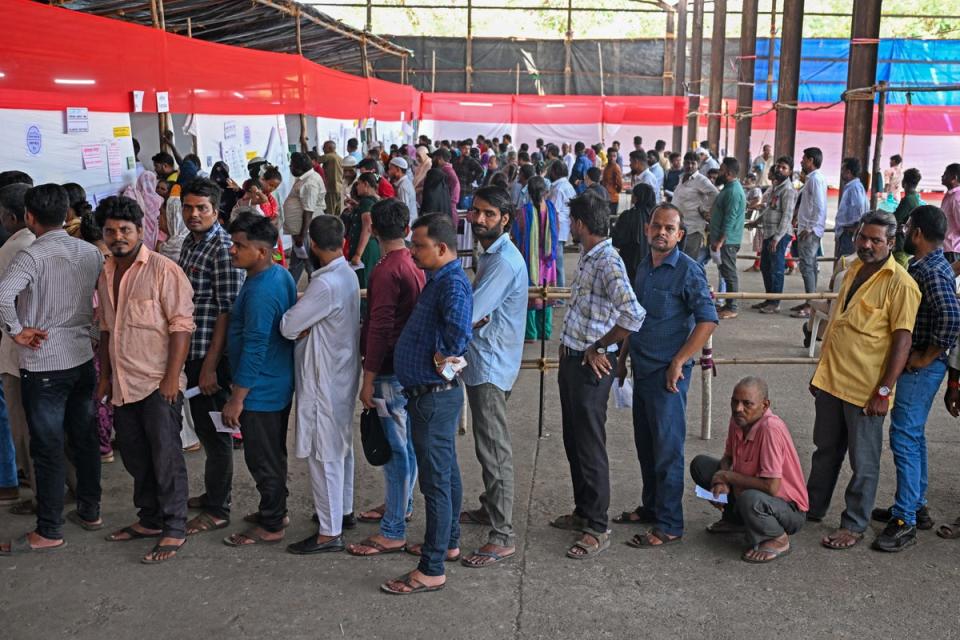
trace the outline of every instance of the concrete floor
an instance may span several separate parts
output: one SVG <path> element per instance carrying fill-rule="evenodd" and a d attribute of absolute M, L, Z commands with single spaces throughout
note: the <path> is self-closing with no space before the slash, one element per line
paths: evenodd
<path fill-rule="evenodd" d="M 102 532 L 89 533 L 67 523 L 68 548 L 55 554 L 0 559 L 0 638 L 89 638 L 213 636 L 243 638 L 462 638 L 471 640 L 517 638 L 845 638 L 881 636 L 960 637 L 960 544 L 922 531 L 918 546 L 902 554 L 879 554 L 864 544 L 845 552 L 822 549 L 817 540 L 837 522 L 843 505 L 840 489 L 825 524 L 810 524 L 794 538 L 794 554 L 769 566 L 752 566 L 738 560 L 743 546 L 736 537 L 712 537 L 703 530 L 718 514 L 695 496 L 688 478 L 685 508 L 687 531 L 684 543 L 664 550 L 635 550 L 623 544 L 638 529 L 615 524 L 611 549 L 586 563 L 563 557 L 574 536 L 547 526 L 549 519 L 572 508 L 569 474 L 562 446 L 555 371 L 546 376 L 545 439 L 536 438 L 538 374 L 524 371 L 509 404 L 517 478 L 515 518 L 520 547 L 516 559 L 481 571 L 450 564 L 445 591 L 403 599 L 380 594 L 378 584 L 413 568 L 415 560 L 406 554 L 364 559 L 340 553 L 298 558 L 278 547 L 226 548 L 221 531 L 192 538 L 175 562 L 151 568 L 138 563 L 150 542 L 105 543 Z M 770 382 L 774 409 L 790 426 L 806 472 L 812 450 L 813 402 L 806 389 L 812 366 L 723 366 L 714 382 L 714 439 L 699 440 L 700 374 L 695 371 L 689 396 L 687 458 L 702 453 L 721 455 L 728 417 L 727 398 L 739 377 L 758 373 Z M 931 510 L 939 523 L 960 516 L 960 423 L 947 415 L 938 399 L 928 425 Z M 715 336 L 715 355 L 801 356 L 799 320 L 744 311 L 738 319 L 722 324 Z M 641 488 L 629 412 L 611 408 L 608 420 L 608 445 L 613 493 L 611 515 L 636 506 Z M 119 462 L 103 467 L 103 516 L 110 528 L 132 522 L 131 481 Z M 306 465 L 291 459 L 288 541 L 300 540 L 313 530 Z M 356 509 L 370 508 L 382 501 L 382 474 L 365 463 L 358 451 Z M 474 507 L 482 485 L 470 433 L 458 440 L 467 507 Z M 256 492 L 238 451 L 234 495 L 237 531 L 240 515 L 256 510 Z M 896 480 L 889 450 L 884 453 L 878 505 L 890 505 Z M 0 534 L 5 540 L 32 528 L 32 519 L 0 513 Z M 193 493 L 201 491 L 202 453 L 187 456 Z M 469 550 L 486 540 L 483 527 L 464 527 L 463 546 Z M 422 503 L 419 494 L 409 539 L 422 540 Z M 742 290 L 762 291 L 759 274 L 743 274 Z M 354 542 L 377 529 L 362 523 L 346 537 Z M 800 276 L 787 276 L 787 291 L 802 291 Z M 567 256 L 567 271 L 574 272 L 577 257 Z M 530 345 L 526 357 L 539 356 L 539 345 Z"/>

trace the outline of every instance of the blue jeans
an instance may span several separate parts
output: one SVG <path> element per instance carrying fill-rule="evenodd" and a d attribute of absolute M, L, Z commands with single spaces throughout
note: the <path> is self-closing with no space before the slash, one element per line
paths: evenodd
<path fill-rule="evenodd" d="M 386 538 L 404 541 L 406 534 L 405 516 L 413 510 L 413 488 L 416 481 L 417 465 L 410 429 L 410 420 L 406 408 L 407 400 L 402 394 L 402 387 L 394 375 L 377 376 L 374 382 L 374 397 L 384 399 L 391 418 L 380 418 L 381 423 L 392 453 L 389 461 L 383 466 L 385 485 L 385 510 L 380 522 L 380 534 Z"/>
<path fill-rule="evenodd" d="M 2 385 L 0 385 L 0 488 L 17 488 L 19 483 L 17 473 L 16 453 L 7 413 L 5 399 L 3 393 Z"/>
<path fill-rule="evenodd" d="M 685 472 L 684 449 L 686 430 L 685 410 L 687 393 L 692 372 L 692 365 L 683 367 L 683 378 L 677 382 L 679 393 L 672 393 L 665 388 L 666 368 L 658 369 L 645 375 L 634 375 L 633 416 L 635 442 L 641 469 L 642 483 L 642 508 L 654 515 L 657 528 L 672 536 L 683 535 L 684 528 L 682 504 Z"/>
<path fill-rule="evenodd" d="M 456 433 L 460 414 L 463 404 L 463 388 L 459 386 L 445 391 L 424 394 L 410 400 L 407 406 L 419 470 L 419 485 L 425 501 L 426 527 L 418 570 L 429 576 L 443 576 L 445 568 L 444 564 L 447 550 L 459 548 L 460 528 L 459 521 L 462 499 L 462 487 L 456 452 Z"/>
<path fill-rule="evenodd" d="M 101 463 L 98 432 L 94 416 L 94 401 L 95 373 L 92 359 L 86 363 L 67 370 L 35 373 L 21 369 L 22 399 L 30 434 L 30 454 L 34 463 L 37 524 L 36 532 L 44 538 L 58 540 L 62 538 L 65 473 L 64 450 L 65 443 L 69 444 L 77 476 L 77 512 L 86 521 L 97 521 L 100 516 L 101 485 L 100 481 Z"/>
<path fill-rule="evenodd" d="M 898 378 L 894 406 L 891 413 L 890 444 L 897 472 L 897 485 L 892 515 L 911 525 L 916 525 L 916 512 L 926 504 L 927 474 L 927 451 L 925 433 L 925 425 L 934 399 L 946 373 L 947 365 L 942 358 L 921 369 L 910 372 L 906 371 Z"/>
<path fill-rule="evenodd" d="M 775 251 L 771 252 L 769 248 L 769 242 L 764 239 L 760 262 L 760 268 L 763 279 L 765 291 L 769 293 L 783 293 L 785 266 L 785 255 L 792 239 L 790 234 L 786 234 L 777 244 Z M 768 300 L 767 304 L 779 306 L 779 300 Z"/>

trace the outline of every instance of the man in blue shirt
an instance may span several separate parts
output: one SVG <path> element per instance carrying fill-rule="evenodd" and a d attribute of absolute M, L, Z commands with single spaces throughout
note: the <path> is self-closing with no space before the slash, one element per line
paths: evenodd
<path fill-rule="evenodd" d="M 578 195 L 583 193 L 587 187 L 585 180 L 587 171 L 593 166 L 589 159 L 585 154 L 585 145 L 582 141 L 578 141 L 574 148 L 576 157 L 570 179 L 571 184 L 573 185 Z"/>
<path fill-rule="evenodd" d="M 861 218 L 869 209 L 869 203 L 864 186 L 859 177 L 861 169 L 860 160 L 855 157 L 850 157 L 843 160 L 841 168 L 841 179 L 845 182 L 840 199 L 836 216 L 836 237 L 835 258 L 855 254 L 854 238 Z"/>
<path fill-rule="evenodd" d="M 227 338 L 227 352 L 232 378 L 231 394 L 222 411 L 223 426 L 240 429 L 244 439 L 244 459 L 261 496 L 257 518 L 258 524 L 247 531 L 230 535 L 223 542 L 231 547 L 283 540 L 286 513 L 287 473 L 286 434 L 294 386 L 293 367 L 293 343 L 280 334 L 279 327 L 283 314 L 297 302 L 296 286 L 288 271 L 273 263 L 273 252 L 278 233 L 269 219 L 252 213 L 241 213 L 229 226 L 232 244 L 229 250 L 234 266 L 246 270 L 246 279 L 231 310 Z"/>
<path fill-rule="evenodd" d="M 480 497 L 480 509 L 462 512 L 460 523 L 490 525 L 487 544 L 462 560 L 462 564 L 473 567 L 485 567 L 512 556 L 515 552 L 515 538 L 512 520 L 514 493 L 514 476 L 510 435 L 507 427 L 506 404 L 521 365 L 528 301 L 528 275 L 523 257 L 511 240 L 508 232 L 515 214 L 508 191 L 500 187 L 484 187 L 475 193 L 470 214 L 474 236 L 482 247 L 474 287 L 472 319 L 475 333 L 466 356 L 469 365 L 462 374 L 472 412 L 476 453 L 483 472 L 484 492 Z"/>
<path fill-rule="evenodd" d="M 442 589 L 445 583 L 444 561 L 459 557 L 459 516 L 462 498 L 462 487 L 456 455 L 456 431 L 463 400 L 463 392 L 453 367 L 466 352 L 472 333 L 473 298 L 470 284 L 457 258 L 457 236 L 448 214 L 423 215 L 414 223 L 411 249 L 415 263 L 430 275 L 396 345 L 394 355 L 394 369 L 408 402 L 407 408 L 419 471 L 419 485 L 425 501 L 426 527 L 423 545 L 408 545 L 408 550 L 421 557 L 417 569 L 380 585 L 383 591 L 398 595 Z"/>
<path fill-rule="evenodd" d="M 638 268 L 634 287 L 640 304 L 647 310 L 647 318 L 642 327 L 629 337 L 629 354 L 634 376 L 633 415 L 635 440 L 643 484 L 641 505 L 613 520 L 619 523 L 649 523 L 654 525 L 650 531 L 635 536 L 627 543 L 636 547 L 657 547 L 680 540 L 683 534 L 682 504 L 684 477 L 684 443 L 686 432 L 685 409 L 694 356 L 700 351 L 716 327 L 719 318 L 711 296 L 703 267 L 679 250 L 678 245 L 683 237 L 680 211 L 672 204 L 661 204 L 654 211 L 645 231 L 651 251 Z M 625 347 L 618 361 L 618 377 L 622 386 L 627 373 Z"/>

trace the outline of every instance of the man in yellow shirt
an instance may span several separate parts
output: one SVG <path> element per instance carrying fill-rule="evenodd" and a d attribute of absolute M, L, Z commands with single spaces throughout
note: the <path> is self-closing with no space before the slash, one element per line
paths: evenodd
<path fill-rule="evenodd" d="M 864 216 L 856 238 L 857 257 L 846 273 L 825 334 L 820 361 L 809 387 L 815 398 L 814 452 L 807 486 L 810 505 L 807 519 L 820 522 L 827 512 L 845 454 L 849 452 L 852 477 L 845 491 L 846 508 L 842 514 L 840 527 L 820 540 L 824 546 L 833 549 L 847 549 L 857 545 L 867 528 L 877 489 L 882 442 L 882 423 L 893 401 L 893 388 L 907 361 L 911 346 L 911 336 L 921 296 L 915 281 L 892 257 L 897 227 L 896 219 L 890 213 L 876 212 Z"/>

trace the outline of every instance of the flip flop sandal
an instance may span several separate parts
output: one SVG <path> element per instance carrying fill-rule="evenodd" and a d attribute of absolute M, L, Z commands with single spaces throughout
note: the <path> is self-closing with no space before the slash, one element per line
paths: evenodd
<path fill-rule="evenodd" d="M 960 539 L 960 516 L 954 522 L 948 525 L 943 525 L 939 526 L 936 532 L 936 535 L 944 539 Z"/>
<path fill-rule="evenodd" d="M 273 540 L 265 539 L 256 534 L 251 530 L 235 533 L 223 539 L 224 544 L 231 547 L 241 547 L 259 545 L 274 545 L 279 544 L 284 541 L 283 538 Z M 244 542 L 244 540 L 249 540 L 252 542 Z"/>
<path fill-rule="evenodd" d="M 765 560 L 754 559 L 747 556 L 748 552 L 744 552 L 741 556 L 741 560 L 748 563 L 755 564 L 766 564 L 787 556 L 792 552 L 792 546 L 788 547 L 786 550 L 780 551 L 773 549 L 762 547 L 759 545 L 754 545 L 751 550 L 754 551 L 761 551 L 772 556 Z"/>
<path fill-rule="evenodd" d="M 138 539 L 155 538 L 161 537 L 161 532 L 148 534 L 138 531 L 131 526 L 127 526 L 104 537 L 107 542 L 125 542 Z M 129 537 L 116 537 L 120 534 L 125 534 Z"/>
<path fill-rule="evenodd" d="M 583 518 L 575 514 L 566 514 L 561 516 L 560 516 L 550 522 L 550 526 L 559 529 L 577 531 L 582 531 L 587 525 L 586 519 Z"/>
<path fill-rule="evenodd" d="M 678 543 L 682 541 L 682 536 L 671 538 L 659 529 L 653 529 L 645 534 L 641 534 L 635 535 L 632 539 L 627 541 L 626 544 L 634 548 L 643 549 L 659 548 L 668 545 Z M 661 541 L 661 544 L 650 544 L 648 536 L 652 536 Z"/>
<path fill-rule="evenodd" d="M 243 519 L 244 522 L 252 524 L 260 524 L 260 517 L 259 512 L 254 512 L 244 516 Z M 283 527 L 289 526 L 290 521 L 289 516 L 284 516 L 282 523 Z"/>
<path fill-rule="evenodd" d="M 209 513 L 203 512 L 191 521 L 187 523 L 187 535 L 189 536 L 225 528 L 229 525 L 230 521 L 226 520 L 218 523 Z M 190 532 L 191 528 L 196 530 Z"/>
<path fill-rule="evenodd" d="M 29 541 L 28 535 L 26 534 L 10 542 L 10 549 L 6 551 L 0 550 L 0 556 L 4 556 L 21 555 L 27 553 L 44 553 L 59 550 L 67 546 L 67 542 L 63 539 L 59 545 L 48 547 L 33 547 Z"/>
<path fill-rule="evenodd" d="M 827 549 L 836 550 L 847 550 L 852 548 L 859 544 L 863 540 L 864 536 L 863 533 L 859 533 L 849 532 L 849 534 L 854 540 L 852 543 L 844 545 L 838 545 L 836 539 L 828 536 L 827 540 L 821 540 L 821 545 Z"/>
<path fill-rule="evenodd" d="M 421 557 L 422 544 L 415 544 L 413 545 L 405 545 L 402 549 L 407 553 L 416 557 Z M 445 562 L 456 562 L 461 559 L 462 553 L 458 553 L 452 557 L 448 555 L 445 555 Z"/>
<path fill-rule="evenodd" d="M 739 525 L 722 520 L 719 520 L 705 527 L 705 529 L 709 534 L 715 534 L 742 533 L 746 531 L 746 527 L 742 525 Z"/>
<path fill-rule="evenodd" d="M 501 555 L 494 552 L 490 552 L 477 550 L 460 560 L 461 565 L 471 568 L 484 568 L 512 558 L 517 553 L 515 551 L 505 555 Z M 469 562 L 470 557 L 478 557 L 491 559 L 490 561 L 479 564 L 474 564 Z"/>
<path fill-rule="evenodd" d="M 459 520 L 460 524 L 479 525 L 485 525 L 487 526 L 491 524 L 489 517 L 486 512 L 481 509 L 475 510 L 465 510 L 460 513 Z"/>
<path fill-rule="evenodd" d="M 174 559 L 181 548 L 185 545 L 186 539 L 178 545 L 166 545 L 156 544 L 148 555 L 140 559 L 141 564 L 160 564 Z M 155 556 L 160 553 L 166 553 L 171 551 L 174 554 L 164 559 L 155 559 Z"/>
<path fill-rule="evenodd" d="M 99 522 L 94 521 L 94 522 L 84 520 L 75 509 L 66 515 L 66 519 L 88 531 L 96 531 L 104 528 L 104 524 L 101 518 Z"/>
<path fill-rule="evenodd" d="M 586 543 L 581 540 L 576 541 L 572 547 L 566 551 L 566 556 L 572 559 L 581 560 L 595 556 L 610 547 L 610 537 L 609 532 L 603 534 L 591 533 L 587 533 L 597 539 L 597 544 Z M 574 548 L 580 548 L 585 553 L 573 553 Z"/>
<path fill-rule="evenodd" d="M 387 547 L 370 538 L 367 538 L 358 543 L 347 546 L 346 550 L 348 554 L 360 557 L 376 556 L 401 552 L 405 550 L 405 545 L 397 547 Z M 366 547 L 370 549 L 374 549 L 376 553 L 362 553 L 355 551 L 356 547 Z"/>
<path fill-rule="evenodd" d="M 421 593 L 437 591 L 441 590 L 445 587 L 445 583 L 435 586 L 429 586 L 424 584 L 413 578 L 411 572 L 399 578 L 383 583 L 380 587 L 383 592 L 393 595 L 408 595 L 416 593 Z M 390 583 L 399 582 L 409 588 L 409 590 L 397 590 L 390 587 Z"/>
<path fill-rule="evenodd" d="M 656 521 L 655 519 L 649 511 L 639 508 L 632 511 L 623 511 L 620 516 L 613 517 L 612 522 L 618 524 L 650 524 Z M 633 518 L 634 514 L 640 517 L 638 518 Z"/>

